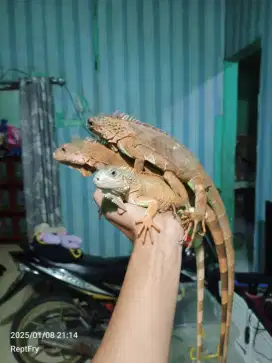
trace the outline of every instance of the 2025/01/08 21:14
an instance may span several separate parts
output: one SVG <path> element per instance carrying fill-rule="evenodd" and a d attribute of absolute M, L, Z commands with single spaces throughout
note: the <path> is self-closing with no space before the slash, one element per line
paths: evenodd
<path fill-rule="evenodd" d="M 23 331 L 25 332 L 11 332 L 10 334 L 12 339 L 17 338 L 27 339 L 31 338 L 37 339 L 43 339 L 47 338 L 47 339 L 51 338 L 58 339 L 65 339 L 78 338 L 78 333 L 76 332 L 48 332 L 42 331 L 44 332 L 35 331 L 31 332 L 27 332 Z"/>

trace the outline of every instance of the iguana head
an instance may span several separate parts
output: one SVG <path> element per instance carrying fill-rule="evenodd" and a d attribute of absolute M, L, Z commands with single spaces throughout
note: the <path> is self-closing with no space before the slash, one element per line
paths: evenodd
<path fill-rule="evenodd" d="M 101 115 L 89 118 L 87 122 L 87 126 L 90 130 L 92 132 L 101 138 L 112 143 L 116 143 L 120 140 L 133 134 L 133 130 L 130 124 L 127 119 L 115 116 L 116 115 Z"/>
<path fill-rule="evenodd" d="M 135 181 L 135 174 L 132 168 L 126 167 L 119 167 L 109 166 L 111 167 L 106 167 L 97 171 L 93 179 L 95 186 L 103 191 L 108 191 L 113 194 L 124 195 L 128 192 L 131 186 Z"/>
<path fill-rule="evenodd" d="M 83 176 L 91 176 L 96 169 L 95 166 L 96 159 L 95 158 L 97 145 L 99 145 L 96 141 L 88 139 L 79 139 L 73 141 L 69 143 L 64 144 L 57 148 L 53 154 L 53 158 L 61 163 L 79 171 Z M 103 145 L 100 146 L 103 147 Z"/>

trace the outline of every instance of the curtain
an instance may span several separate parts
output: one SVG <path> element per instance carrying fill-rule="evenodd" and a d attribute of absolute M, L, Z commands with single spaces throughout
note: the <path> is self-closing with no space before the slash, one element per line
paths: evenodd
<path fill-rule="evenodd" d="M 30 241 L 32 238 L 35 226 L 41 223 L 47 223 L 52 226 L 59 226 L 61 222 L 60 197 L 58 167 L 57 163 L 53 160 L 53 152 L 56 148 L 55 139 L 54 104 L 52 90 L 52 85 L 49 78 L 43 77 L 33 77 L 32 79 L 21 79 L 19 92 L 20 96 L 20 110 L 22 145 L 22 158 L 24 189 L 27 231 Z"/>

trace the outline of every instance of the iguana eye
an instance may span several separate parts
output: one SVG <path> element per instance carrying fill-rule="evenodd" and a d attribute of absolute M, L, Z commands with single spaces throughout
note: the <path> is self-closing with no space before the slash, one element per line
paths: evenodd
<path fill-rule="evenodd" d="M 112 177 L 113 176 L 116 176 L 116 171 L 115 170 L 111 172 Z"/>

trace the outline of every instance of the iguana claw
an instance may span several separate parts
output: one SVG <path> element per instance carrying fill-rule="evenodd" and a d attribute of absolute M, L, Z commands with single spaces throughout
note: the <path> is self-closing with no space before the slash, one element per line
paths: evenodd
<path fill-rule="evenodd" d="M 205 221 L 206 217 L 204 214 L 204 217 L 193 208 L 188 209 L 190 210 L 186 210 L 181 213 L 184 214 L 180 217 L 183 228 L 187 228 L 185 230 L 184 238 L 187 238 L 192 226 L 193 226 L 193 232 L 192 230 L 191 240 L 193 241 L 195 237 L 197 232 L 200 236 L 204 236 L 206 232 L 206 228 Z M 198 230 L 198 228 L 200 221 L 202 230 Z"/>
<path fill-rule="evenodd" d="M 138 239 L 144 232 L 143 244 L 145 244 L 147 233 L 149 233 L 149 236 L 152 244 L 154 244 L 154 240 L 153 239 L 151 230 L 152 230 L 153 227 L 159 234 L 160 232 L 160 228 L 157 227 L 153 222 L 153 221 L 152 217 L 148 216 L 146 216 L 142 219 L 137 221 L 135 221 L 135 225 L 142 224 L 142 226 L 137 235 Z"/>

